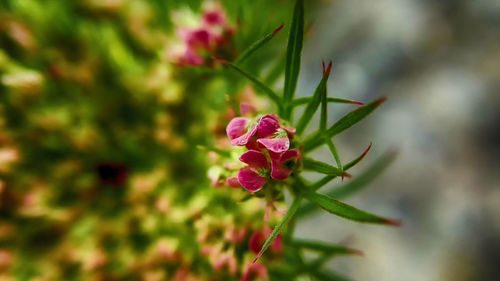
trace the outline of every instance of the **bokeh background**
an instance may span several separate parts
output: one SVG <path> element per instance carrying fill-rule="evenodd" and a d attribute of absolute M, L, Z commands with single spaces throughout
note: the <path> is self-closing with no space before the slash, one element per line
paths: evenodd
<path fill-rule="evenodd" d="M 6 280 L 55 280 L 35 279 L 41 267 L 52 275 L 62 269 L 66 280 L 71 280 L 77 259 L 88 272 L 103 265 L 112 254 L 123 259 L 112 266 L 118 272 L 131 263 L 144 280 L 164 280 L 163 276 L 136 260 L 154 259 L 150 245 L 162 245 L 164 235 L 188 233 L 182 212 L 176 213 L 173 226 L 159 223 L 170 207 L 181 203 L 186 213 L 196 212 L 191 196 L 203 202 L 196 186 L 206 182 L 207 161 L 195 146 L 210 143 L 211 136 L 206 134 L 216 126 L 210 122 L 226 104 L 225 96 L 241 88 L 241 83 L 228 83 L 203 69 L 185 69 L 172 67 L 165 49 L 176 39 L 175 26 L 194 20 L 188 13 L 173 15 L 170 10 L 200 10 L 201 1 L 41 1 L 13 0 L 0 3 L 0 76 L 0 276 Z M 321 60 L 333 60 L 333 70 L 329 83 L 329 95 L 367 102 L 381 96 L 389 100 L 377 111 L 353 129 L 335 138 L 342 159 L 352 159 L 372 141 L 373 147 L 367 159 L 351 171 L 354 176 L 388 150 L 395 149 L 399 152 L 392 165 L 367 188 L 346 201 L 375 213 L 403 219 L 403 225 L 397 228 L 355 224 L 326 214 L 314 214 L 298 224 L 296 236 L 333 242 L 345 241 L 352 247 L 363 250 L 365 256 L 335 259 L 328 266 L 356 280 L 407 281 L 449 281 L 498 280 L 500 276 L 500 97 L 500 1 L 339 0 L 306 2 L 307 31 L 297 95 L 309 95 L 321 77 Z M 240 19 L 233 46 L 224 54 L 229 56 L 289 19 L 293 1 L 222 1 L 233 25 Z M 267 62 L 281 59 L 286 38 L 282 33 L 244 67 L 250 70 L 264 69 L 260 75 L 278 82 Z M 331 105 L 331 123 L 350 110 L 351 105 Z M 319 160 L 331 161 L 323 149 L 316 155 Z M 123 184 L 123 176 L 128 189 L 112 188 Z M 132 275 L 128 280 L 140 280 L 139 276 Z"/>
<path fill-rule="evenodd" d="M 402 228 L 397 229 L 347 223 L 320 213 L 311 220 L 305 220 L 299 229 L 302 237 L 315 237 L 325 240 L 343 236 L 365 252 L 366 257 L 333 262 L 331 266 L 360 280 L 498 280 L 500 276 L 500 164 L 498 160 L 500 144 L 500 97 L 498 90 L 500 79 L 500 5 L 498 1 L 425 1 L 393 0 L 327 2 L 317 14 L 316 27 L 310 34 L 304 50 L 306 71 L 302 73 L 301 90 L 306 91 L 312 88 L 320 72 L 317 61 L 321 58 L 332 59 L 334 65 L 329 87 L 329 94 L 365 101 L 380 96 L 388 96 L 388 102 L 370 118 L 349 132 L 336 137 L 341 156 L 350 159 L 371 140 L 375 146 L 369 159 L 395 146 L 399 154 L 390 168 L 368 188 L 347 201 L 357 206 L 366 206 L 383 214 L 398 214 L 403 220 Z M 341 108 L 331 118 L 337 118 L 346 112 Z M 361 170 L 369 164 L 368 160 L 357 167 Z M 329 154 L 326 150 L 318 156 Z"/>

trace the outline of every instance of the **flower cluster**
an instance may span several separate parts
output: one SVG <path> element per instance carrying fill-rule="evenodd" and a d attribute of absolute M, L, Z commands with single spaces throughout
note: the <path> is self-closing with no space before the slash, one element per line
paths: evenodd
<path fill-rule="evenodd" d="M 191 27 L 178 27 L 176 30 L 177 35 L 181 38 L 182 44 L 176 48 L 169 50 L 171 56 L 174 63 L 180 66 L 199 66 L 206 63 L 206 57 L 215 55 L 219 50 L 228 43 L 234 32 L 234 28 L 228 24 L 226 13 L 220 5 L 211 3 L 211 5 L 205 5 L 200 19 L 198 25 Z"/>
<path fill-rule="evenodd" d="M 240 156 L 239 160 L 248 165 L 238 170 L 237 182 L 250 192 L 258 192 L 270 179 L 281 181 L 289 177 L 294 170 L 299 166 L 301 158 L 301 153 L 296 149 L 290 149 L 290 144 L 295 132 L 295 128 L 284 126 L 278 116 L 272 114 L 268 114 L 255 120 L 247 117 L 236 117 L 231 120 L 226 129 L 227 134 L 233 146 L 245 146 L 248 150 Z M 231 178 L 227 180 L 233 187 L 236 182 L 236 178 Z"/>

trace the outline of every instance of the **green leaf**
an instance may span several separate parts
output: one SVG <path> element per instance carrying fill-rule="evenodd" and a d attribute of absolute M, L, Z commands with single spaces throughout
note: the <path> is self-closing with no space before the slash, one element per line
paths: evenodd
<path fill-rule="evenodd" d="M 331 97 L 327 97 L 327 102 L 330 103 L 340 103 L 349 104 L 360 105 L 360 106 L 364 105 L 363 103 L 351 100 L 338 98 Z M 312 101 L 313 97 L 304 97 L 302 98 L 297 98 L 293 100 L 292 105 L 294 107 L 299 106 L 310 103 Z"/>
<path fill-rule="evenodd" d="M 372 143 L 370 143 L 370 144 L 364 152 L 359 156 L 355 159 L 344 165 L 344 170 L 348 170 L 358 164 L 367 154 L 371 148 L 372 147 Z"/>
<path fill-rule="evenodd" d="M 325 88 L 321 93 L 321 98 L 320 96 L 321 102 L 321 109 L 320 122 L 320 126 L 319 124 L 320 131 L 322 131 L 326 130 L 327 122 L 327 116 L 328 112 L 327 103 L 327 87 L 325 82 Z M 330 61 L 328 66 L 326 70 L 324 62 L 322 63 L 323 67 L 323 71 L 324 75 L 327 73 L 329 74 L 331 70 L 332 65 L 332 61 Z M 341 169 L 341 167 L 339 164 L 339 168 Z"/>
<path fill-rule="evenodd" d="M 328 175 L 319 180 L 315 183 L 310 186 L 309 189 L 313 191 L 317 191 L 320 188 L 325 185 L 329 182 L 337 177 L 337 176 Z"/>
<path fill-rule="evenodd" d="M 336 254 L 345 254 L 360 255 L 364 254 L 361 251 L 343 246 L 344 245 L 330 244 L 323 242 L 297 239 L 292 241 L 291 244 L 297 247 L 314 251 L 316 251 L 331 255 Z"/>
<path fill-rule="evenodd" d="M 294 8 L 294 12 L 291 25 L 287 48 L 285 71 L 284 94 L 283 96 L 285 105 L 285 113 L 283 117 L 287 120 L 290 120 L 291 112 L 291 103 L 296 88 L 298 77 L 300 71 L 301 53 L 303 45 L 304 25 L 304 13 L 303 0 L 297 0 Z"/>
<path fill-rule="evenodd" d="M 336 147 L 332 139 L 328 138 L 327 137 L 326 142 L 336 162 L 338 170 L 339 169 L 342 173 L 343 171 L 343 167 Z"/>
<path fill-rule="evenodd" d="M 319 180 L 313 184 L 309 186 L 308 190 L 312 191 L 316 191 L 325 185 L 329 182 L 337 177 L 338 176 L 332 176 L 328 175 Z M 310 202 L 305 202 L 302 207 L 301 207 L 297 213 L 297 217 L 300 217 L 305 216 L 309 214 L 313 211 L 315 210 L 316 206 Z M 344 172 L 355 166 L 358 163 L 366 156 L 372 145 L 371 142 L 370 144 L 366 150 L 359 156 L 355 159 L 344 165 Z"/>
<path fill-rule="evenodd" d="M 302 134 L 302 133 L 310 121 L 317 110 L 320 104 L 323 93 L 326 93 L 326 87 L 329 74 L 324 74 L 314 93 L 312 97 L 308 99 L 309 102 L 306 107 L 304 111 L 297 124 L 296 129 L 297 134 Z"/>
<path fill-rule="evenodd" d="M 270 99 L 274 101 L 279 108 L 281 108 L 281 100 L 279 96 L 271 89 L 264 84 L 252 75 L 243 70 L 237 66 L 227 61 L 218 58 L 217 60 L 239 73 L 248 79 L 252 82 L 260 89 L 265 93 L 267 94 Z"/>
<path fill-rule="evenodd" d="M 322 144 L 324 140 L 321 136 L 325 137 L 330 138 L 342 132 L 362 120 L 372 112 L 386 100 L 385 98 L 380 98 L 366 105 L 360 107 L 350 112 L 339 120 L 326 131 L 320 131 L 307 138 L 304 142 L 304 152 L 310 151 Z"/>
<path fill-rule="evenodd" d="M 359 191 L 365 187 L 370 183 L 388 167 L 394 160 L 396 155 L 395 151 L 389 151 L 384 154 L 380 157 L 366 170 L 361 174 L 349 181 L 344 184 L 338 188 L 330 191 L 327 194 L 332 197 L 339 199 L 344 198 L 355 193 Z"/>
<path fill-rule="evenodd" d="M 255 263 L 269 247 L 275 238 L 280 234 L 283 229 L 288 223 L 291 220 L 295 213 L 298 209 L 303 198 L 304 197 L 298 196 L 297 195 L 289 208 L 286 213 L 281 220 L 275 227 L 270 235 L 264 243 L 260 251 L 257 255 L 253 261 Z"/>
<path fill-rule="evenodd" d="M 317 172 L 320 173 L 335 176 L 342 176 L 344 173 L 337 168 L 330 165 L 326 163 L 309 158 L 304 158 L 303 161 L 303 165 L 304 169 L 308 170 L 312 170 Z"/>
<path fill-rule="evenodd" d="M 342 202 L 319 193 L 309 191 L 304 193 L 306 198 L 310 201 L 316 204 L 327 211 L 338 216 L 351 220 L 359 222 L 367 223 L 384 224 L 391 225 L 395 226 L 400 225 L 400 221 L 381 217 L 361 210 Z"/>
<path fill-rule="evenodd" d="M 276 29 L 262 38 L 258 40 L 252 44 L 246 49 L 234 60 L 234 64 L 237 64 L 242 62 L 254 52 L 256 51 L 275 36 L 283 27 L 283 25 L 282 25 Z"/>

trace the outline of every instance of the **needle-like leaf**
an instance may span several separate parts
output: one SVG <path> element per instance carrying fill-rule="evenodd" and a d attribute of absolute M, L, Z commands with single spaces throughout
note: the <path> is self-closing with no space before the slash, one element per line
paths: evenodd
<path fill-rule="evenodd" d="M 342 132 L 362 120 L 376 109 L 380 105 L 387 99 L 384 98 L 380 98 L 366 105 L 360 107 L 350 112 L 339 120 L 326 131 L 319 131 L 306 139 L 304 142 L 304 152 L 308 152 L 321 145 L 324 140 L 321 136 L 330 138 Z"/>
<path fill-rule="evenodd" d="M 395 151 L 388 151 L 380 157 L 367 169 L 361 174 L 357 176 L 351 180 L 342 185 L 338 188 L 330 191 L 327 194 L 332 197 L 338 199 L 345 198 L 359 191 L 364 188 L 370 183 L 388 167 L 392 162 L 395 158 L 396 154 Z"/>
<path fill-rule="evenodd" d="M 314 183 L 307 188 L 311 191 L 316 191 L 325 185 L 329 182 L 337 177 L 338 176 L 334 176 L 328 175 Z M 296 215 L 298 217 L 306 216 L 316 209 L 316 205 L 315 205 L 310 202 L 305 202 L 299 210 Z M 344 171 L 346 171 L 353 167 L 363 159 L 371 148 L 372 144 L 370 143 L 368 147 L 360 156 L 344 165 Z"/>
<path fill-rule="evenodd" d="M 287 48 L 285 70 L 284 93 L 283 97 L 285 105 L 284 119 L 290 120 L 291 114 L 291 104 L 296 87 L 300 70 L 301 54 L 303 45 L 304 25 L 304 11 L 303 0 L 297 0 L 295 4 L 288 42 Z"/>
<path fill-rule="evenodd" d="M 310 121 L 317 110 L 321 102 L 322 96 L 326 94 L 327 85 L 327 81 L 329 76 L 330 71 L 326 72 L 323 67 L 323 76 L 314 93 L 312 97 L 308 99 L 308 103 L 305 109 L 296 126 L 297 133 L 300 134 L 302 133 Z M 329 66 L 331 68 L 331 62 Z"/>
<path fill-rule="evenodd" d="M 297 239 L 291 242 L 291 244 L 297 247 L 314 251 L 321 252 L 327 254 L 341 254 L 364 255 L 361 251 L 354 249 L 341 245 L 333 244 L 329 244 L 324 242 L 307 240 Z"/>
<path fill-rule="evenodd" d="M 366 212 L 327 196 L 319 193 L 309 191 L 304 193 L 306 198 L 310 201 L 316 204 L 327 211 L 338 216 L 351 220 L 366 223 L 384 224 L 396 226 L 400 225 L 400 221 L 392 219 L 385 218 Z"/>
<path fill-rule="evenodd" d="M 294 200 L 284 216 L 283 217 L 273 230 L 269 237 L 267 239 L 264 243 L 261 249 L 253 261 L 255 263 L 270 246 L 274 239 L 280 234 L 283 229 L 288 223 L 292 218 L 299 207 L 303 197 L 299 196 L 297 196 Z"/>
<path fill-rule="evenodd" d="M 319 173 L 324 174 L 335 176 L 348 176 L 350 175 L 344 173 L 339 169 L 326 163 L 309 158 L 305 158 L 304 157 L 303 162 L 304 169 L 309 170 L 315 171 Z"/>
<path fill-rule="evenodd" d="M 268 95 L 269 98 L 274 101 L 279 108 L 283 107 L 282 106 L 281 100 L 279 96 L 271 89 L 260 81 L 257 78 L 243 70 L 237 66 L 230 62 L 219 58 L 216 58 L 218 61 L 229 67 L 245 77 L 255 84 L 258 88 Z"/>
<path fill-rule="evenodd" d="M 363 103 L 351 100 L 338 98 L 331 97 L 327 97 L 327 102 L 330 103 L 340 103 L 349 104 L 360 105 L 360 106 L 364 105 Z M 313 97 L 305 97 L 301 98 L 297 98 L 293 100 L 292 105 L 294 107 L 310 103 L 312 101 Z"/>
<path fill-rule="evenodd" d="M 276 29 L 272 32 L 269 33 L 265 36 L 252 44 L 246 49 L 234 60 L 234 64 L 236 64 L 240 63 L 250 56 L 250 55 L 256 51 L 275 36 L 283 27 L 283 25 L 282 25 Z"/>

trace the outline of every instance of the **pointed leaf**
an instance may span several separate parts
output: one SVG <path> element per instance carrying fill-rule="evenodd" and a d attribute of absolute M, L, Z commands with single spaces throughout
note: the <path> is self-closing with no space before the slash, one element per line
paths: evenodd
<path fill-rule="evenodd" d="M 317 110 L 320 104 L 323 93 L 326 93 L 326 86 L 328 78 L 328 75 L 323 75 L 323 76 L 314 93 L 312 97 L 308 100 L 309 102 L 306 107 L 296 126 L 296 130 L 298 134 L 302 133 L 310 121 Z"/>
<path fill-rule="evenodd" d="M 257 255 L 253 261 L 255 263 L 270 246 L 274 239 L 280 234 L 283 229 L 288 223 L 292 218 L 300 205 L 301 201 L 302 201 L 302 197 L 298 196 L 297 195 L 289 208 L 286 213 L 281 220 L 275 227 L 270 235 L 264 243 L 260 251 Z"/>
<path fill-rule="evenodd" d="M 325 132 L 320 131 L 314 134 L 308 138 L 304 141 L 304 152 L 310 151 L 323 143 L 322 135 L 330 138 L 342 132 L 362 120 L 372 112 L 387 99 L 383 98 L 380 98 L 366 105 L 360 107 L 350 112 L 339 120 L 333 125 Z"/>
<path fill-rule="evenodd" d="M 337 177 L 338 176 L 335 176 L 327 175 L 313 184 L 309 186 L 308 190 L 312 191 L 316 191 L 325 185 L 329 182 Z M 305 202 L 301 208 L 298 211 L 296 215 L 298 217 L 306 216 L 316 209 L 316 205 L 315 205 L 310 202 Z M 371 142 L 369 146 L 359 157 L 358 157 L 345 165 L 344 166 L 344 171 L 347 171 L 361 161 L 366 155 L 370 149 L 372 145 Z"/>
<path fill-rule="evenodd" d="M 316 204 L 327 211 L 338 216 L 351 220 L 366 223 L 386 224 L 395 226 L 400 225 L 400 221 L 381 217 L 361 210 L 347 204 L 334 199 L 322 194 L 314 192 L 306 192 L 305 197 L 310 201 Z"/>
<path fill-rule="evenodd" d="M 267 94 L 269 98 L 275 102 L 278 107 L 281 107 L 281 100 L 279 96 L 271 89 L 264 84 L 252 75 L 243 70 L 230 62 L 217 58 L 217 60 L 239 73 L 248 79 L 252 82 L 260 89 L 265 93 Z"/>
<path fill-rule="evenodd" d="M 328 97 L 327 100 L 328 103 L 340 103 L 349 104 L 360 105 L 360 106 L 364 105 L 363 103 L 351 100 L 338 98 L 330 97 Z M 313 97 L 304 97 L 302 98 L 298 98 L 293 100 L 292 105 L 294 107 L 299 106 L 310 103 L 312 101 Z"/>
<path fill-rule="evenodd" d="M 262 38 L 258 40 L 252 44 L 246 49 L 234 60 L 234 64 L 237 64 L 242 62 L 254 52 L 256 51 L 275 36 L 283 27 L 283 25 L 282 25 Z"/>
<path fill-rule="evenodd" d="M 308 170 L 312 170 L 317 172 L 319 173 L 336 176 L 342 176 L 344 173 L 337 168 L 330 165 L 326 163 L 309 158 L 305 158 L 304 157 L 303 162 L 304 169 Z"/>
<path fill-rule="evenodd" d="M 370 143 L 370 144 L 360 156 L 355 159 L 344 165 L 344 170 L 348 170 L 358 164 L 367 154 L 371 148 L 372 147 L 372 143 Z"/>
<path fill-rule="evenodd" d="M 326 130 L 327 122 L 327 116 L 328 112 L 327 105 L 327 86 L 325 83 L 325 89 L 320 93 L 321 97 L 320 96 L 321 104 L 320 125 L 319 124 L 320 131 L 322 131 Z M 330 61 L 327 69 L 325 69 L 325 65 L 323 61 L 323 70 L 324 76 L 326 72 L 327 73 L 329 74 L 331 70 L 332 65 L 332 61 Z M 341 167 L 340 165 L 339 168 Z"/>
<path fill-rule="evenodd" d="M 343 167 L 336 147 L 332 139 L 331 138 L 327 138 L 326 141 L 329 148 L 335 161 L 336 161 L 337 167 L 342 173 L 343 171 Z"/>
<path fill-rule="evenodd" d="M 300 69 L 301 53 L 303 44 L 304 26 L 304 13 L 303 0 L 297 0 L 294 8 L 294 12 L 291 25 L 287 48 L 285 71 L 284 94 L 284 102 L 286 106 L 284 119 L 290 120 L 291 110 L 290 106 L 296 87 Z"/>
<path fill-rule="evenodd" d="M 395 158 L 396 154 L 395 151 L 389 151 L 380 157 L 366 170 L 361 174 L 336 189 L 332 190 L 327 193 L 331 197 L 339 199 L 344 198 L 357 192 L 367 186 L 390 165 Z"/>
<path fill-rule="evenodd" d="M 327 254 L 343 254 L 362 255 L 361 251 L 354 249 L 342 245 L 334 244 L 330 244 L 323 242 L 319 241 L 315 241 L 296 239 L 298 240 L 293 240 L 291 244 L 297 247 L 304 249 L 321 252 Z"/>

